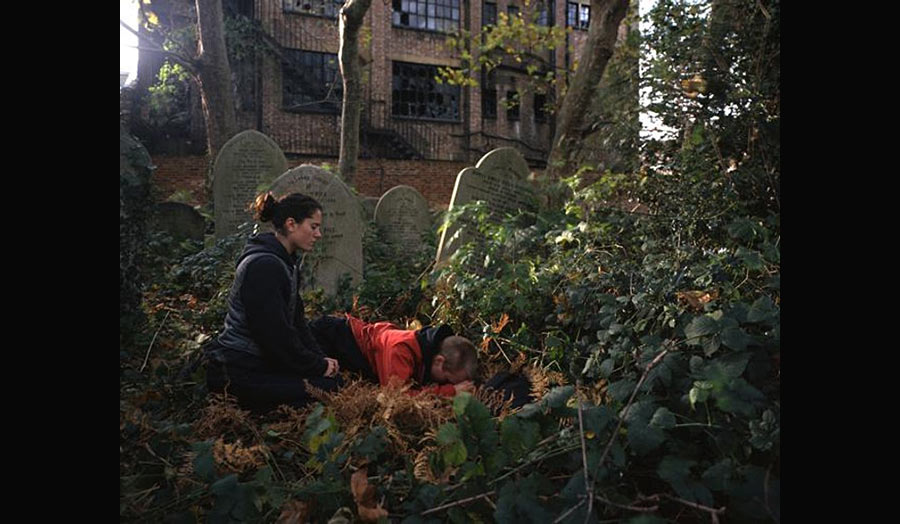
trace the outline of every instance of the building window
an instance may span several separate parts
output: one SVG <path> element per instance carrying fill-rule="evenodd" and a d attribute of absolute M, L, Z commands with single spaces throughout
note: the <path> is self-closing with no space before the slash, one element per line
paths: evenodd
<path fill-rule="evenodd" d="M 482 99 L 482 119 L 497 119 L 497 99 L 496 76 L 495 70 L 486 73 L 482 70 L 482 87 L 481 91 Z"/>
<path fill-rule="evenodd" d="M 337 113 L 341 111 L 342 97 L 342 80 L 339 70 L 337 54 L 315 52 L 292 49 L 284 49 L 283 75 L 282 79 L 283 93 L 283 107 L 285 111 L 300 112 L 320 112 Z"/>
<path fill-rule="evenodd" d="M 519 16 L 518 15 L 520 11 L 519 7 L 514 5 L 508 5 L 507 8 L 507 14 L 510 19 L 515 18 L 513 17 Z"/>
<path fill-rule="evenodd" d="M 537 6 L 537 15 L 536 24 L 540 26 L 547 27 L 553 25 L 551 17 L 551 10 L 548 6 L 548 2 L 544 1 L 540 1 Z"/>
<path fill-rule="evenodd" d="M 392 115 L 396 116 L 405 117 L 451 121 L 459 121 L 459 109 L 460 87 L 437 82 L 438 70 L 437 66 L 393 61 L 392 66 L 393 73 L 392 94 Z"/>
<path fill-rule="evenodd" d="M 316 15 L 332 18 L 336 18 L 345 0 L 283 0 L 283 10 L 286 12 Z"/>
<path fill-rule="evenodd" d="M 516 91 L 506 91 L 507 113 L 507 121 L 518 121 L 520 117 L 519 106 L 520 106 L 518 92 Z"/>
<path fill-rule="evenodd" d="M 541 123 L 546 123 L 548 119 L 548 115 L 546 110 L 547 98 L 547 94 L 534 94 L 534 117 L 536 122 Z"/>
<path fill-rule="evenodd" d="M 484 2 L 483 7 L 482 22 L 482 26 L 492 25 L 496 25 L 497 21 L 497 7 L 496 3 L 490 2 Z"/>
<path fill-rule="evenodd" d="M 455 31 L 459 28 L 460 14 L 460 0 L 392 0 L 393 11 L 392 16 L 392 24 L 396 26 L 443 32 L 450 32 Z"/>
<path fill-rule="evenodd" d="M 590 5 L 581 5 L 575 2 L 567 2 L 567 26 L 579 29 L 587 30 L 589 28 L 590 18 Z"/>

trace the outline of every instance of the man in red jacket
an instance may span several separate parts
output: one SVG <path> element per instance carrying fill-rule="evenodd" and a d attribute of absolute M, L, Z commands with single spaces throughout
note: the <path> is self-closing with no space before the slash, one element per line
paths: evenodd
<path fill-rule="evenodd" d="M 434 327 L 428 326 L 416 331 L 401 329 L 388 322 L 367 323 L 348 314 L 346 318 L 323 317 L 311 323 L 310 328 L 320 345 L 329 357 L 338 359 L 342 370 L 360 373 L 365 378 L 386 385 L 393 380 L 402 383 L 412 382 L 416 392 L 428 392 L 451 397 L 460 391 L 473 391 L 477 365 L 477 353 L 473 344 L 466 338 L 454 335 L 451 329 L 445 325 Z"/>

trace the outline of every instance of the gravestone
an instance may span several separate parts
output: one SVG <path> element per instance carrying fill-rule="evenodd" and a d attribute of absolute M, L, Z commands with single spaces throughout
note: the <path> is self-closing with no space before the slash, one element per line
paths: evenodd
<path fill-rule="evenodd" d="M 202 215 L 190 205 L 177 202 L 162 202 L 154 206 L 152 217 L 153 227 L 158 230 L 165 231 L 175 239 L 179 241 L 187 239 L 203 240 L 206 228 L 206 222 Z"/>
<path fill-rule="evenodd" d="M 431 225 L 431 217 L 428 207 L 428 202 L 415 188 L 404 185 L 400 185 L 388 190 L 379 200 L 374 213 L 376 224 L 383 234 L 386 241 L 397 249 L 409 251 L 417 249 L 421 244 L 424 235 Z"/>
<path fill-rule="evenodd" d="M 255 130 L 246 130 L 232 137 L 222 148 L 217 156 L 213 169 L 213 182 L 215 221 L 215 235 L 217 239 L 237 232 L 240 225 L 253 220 L 253 212 L 249 209 L 258 195 L 280 175 L 288 169 L 287 161 L 280 147 L 269 137 Z"/>
<path fill-rule="evenodd" d="M 362 238 L 365 225 L 361 219 L 360 206 L 357 198 L 339 178 L 316 166 L 305 164 L 286 171 L 272 183 L 270 190 L 276 198 L 298 192 L 315 198 L 323 207 L 322 237 L 316 244 L 314 250 L 304 256 L 304 289 L 322 287 L 327 295 L 335 295 L 342 275 L 350 274 L 352 286 L 361 282 L 363 265 Z"/>
<path fill-rule="evenodd" d="M 499 148 L 489 152 L 481 158 L 475 167 L 466 167 L 458 174 L 448 211 L 465 204 L 480 200 L 485 201 L 493 219 L 498 221 L 506 214 L 512 214 L 521 210 L 537 211 L 537 202 L 534 190 L 527 180 L 529 169 L 524 157 L 515 148 Z M 436 258 L 436 264 L 445 263 L 460 246 L 475 239 L 470 232 L 459 230 L 459 226 L 450 224 L 441 235 Z"/>

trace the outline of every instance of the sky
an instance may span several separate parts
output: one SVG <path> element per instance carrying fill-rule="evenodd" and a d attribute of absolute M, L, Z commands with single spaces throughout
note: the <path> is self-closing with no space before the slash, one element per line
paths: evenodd
<path fill-rule="evenodd" d="M 129 73 L 126 83 L 130 83 L 135 79 L 137 68 L 138 53 L 136 48 L 137 42 L 137 37 L 120 25 L 120 73 Z M 137 0 L 120 0 L 120 19 L 133 28 L 137 29 Z"/>

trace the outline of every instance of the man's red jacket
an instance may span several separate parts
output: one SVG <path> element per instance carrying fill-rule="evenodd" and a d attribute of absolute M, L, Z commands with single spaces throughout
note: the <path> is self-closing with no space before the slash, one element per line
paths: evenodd
<path fill-rule="evenodd" d="M 348 324 L 359 348 L 377 375 L 381 386 L 386 386 L 392 377 L 396 377 L 403 384 L 412 381 L 420 388 L 417 392 L 430 392 L 446 396 L 453 396 L 457 392 L 452 384 L 433 384 L 425 386 L 430 380 L 430 370 L 433 357 L 438 353 L 440 342 L 452 332 L 445 325 L 438 328 L 424 328 L 417 331 L 401 329 L 388 322 L 367 323 L 347 314 Z"/>

